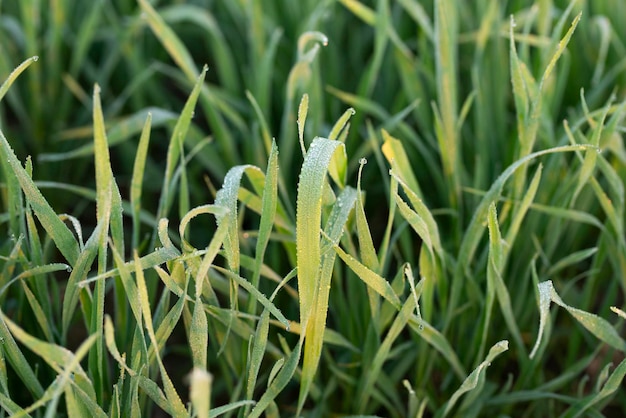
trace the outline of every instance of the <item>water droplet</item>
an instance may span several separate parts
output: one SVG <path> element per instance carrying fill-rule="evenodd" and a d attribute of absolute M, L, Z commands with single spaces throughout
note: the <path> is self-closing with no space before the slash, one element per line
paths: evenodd
<path fill-rule="evenodd" d="M 32 58 L 34 62 L 38 61 L 39 57 L 37 56 L 33 56 Z"/>
<path fill-rule="evenodd" d="M 288 323 L 286 327 L 286 331 L 289 332 L 290 332 L 290 323 Z"/>
<path fill-rule="evenodd" d="M 418 327 L 418 329 L 419 331 L 423 331 L 424 329 L 424 325 L 420 323 Z"/>
<path fill-rule="evenodd" d="M 68 265 L 67 267 L 66 265 L 66 271 L 70 273 L 71 273 L 73 269 L 72 268 L 72 267 Z"/>
<path fill-rule="evenodd" d="M 363 157 L 363 158 L 360 159 L 359 162 L 360 165 L 364 165 L 367 164 L 367 159 Z"/>

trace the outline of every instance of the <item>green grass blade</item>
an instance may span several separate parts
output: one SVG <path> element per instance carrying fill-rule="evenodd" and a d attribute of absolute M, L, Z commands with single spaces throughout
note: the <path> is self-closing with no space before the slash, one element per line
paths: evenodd
<path fill-rule="evenodd" d="M 377 274 L 356 260 L 356 259 L 345 252 L 338 246 L 333 246 L 339 256 L 361 280 L 389 302 L 398 310 L 400 310 L 402 305 L 398 297 L 387 280 Z"/>
<path fill-rule="evenodd" d="M 206 373 L 207 363 L 207 355 L 209 342 L 208 327 L 207 319 L 203 304 L 199 294 L 196 295 L 189 333 L 189 344 L 191 351 L 194 368 L 194 373 L 199 373 L 198 379 L 201 379 L 201 387 L 210 392 L 210 386 L 205 388 L 206 382 L 202 375 Z M 204 410 L 208 411 L 209 407 Z"/>
<path fill-rule="evenodd" d="M 584 327 L 599 339 L 612 347 L 626 353 L 626 341 L 620 336 L 612 325 L 606 320 L 596 315 L 570 306 L 564 303 L 554 288 L 551 281 L 542 283 L 545 287 L 544 291 L 549 292 L 552 301 L 565 309 Z"/>
<path fill-rule="evenodd" d="M 79 249 L 77 241 L 67 226 L 63 223 L 43 196 L 17 158 L 10 146 L 3 133 L 0 130 L 0 157 L 3 165 L 7 163 L 22 188 L 25 196 L 43 227 L 71 266 L 75 266 L 79 255 Z"/>
<path fill-rule="evenodd" d="M 132 237 L 132 248 L 137 249 L 139 245 L 140 221 L 141 201 L 145 168 L 150 138 L 150 130 L 152 122 L 152 113 L 148 113 L 141 134 L 134 162 L 132 178 L 131 182 L 130 201 L 132 209 L 133 230 Z"/>
<path fill-rule="evenodd" d="M 456 2 L 449 0 L 435 0 L 434 5 L 434 21 L 436 57 L 436 80 L 438 107 L 441 119 L 441 132 L 437 134 L 444 174 L 450 187 L 449 194 L 451 206 L 456 207 L 460 194 L 460 158 L 461 152 L 457 129 L 458 109 L 457 49 L 458 27 L 458 14 Z"/>
<path fill-rule="evenodd" d="M 300 302 L 300 323 L 305 328 L 312 311 L 319 280 L 319 264 L 321 260 L 320 233 L 322 210 L 321 206 L 323 189 L 329 164 L 333 154 L 337 148 L 342 148 L 343 144 L 323 138 L 315 138 L 308 151 L 301 170 L 298 187 L 296 233 L 296 239 L 298 263 L 298 283 Z"/>
<path fill-rule="evenodd" d="M 476 389 L 480 390 L 484 384 L 486 368 L 490 366 L 494 359 L 502 353 L 508 350 L 508 341 L 504 340 L 492 346 L 485 360 L 475 369 L 470 373 L 457 390 L 446 403 L 445 409 L 441 410 L 437 415 L 443 417 L 447 416 L 461 396 L 468 392 Z"/>
<path fill-rule="evenodd" d="M 310 318 L 305 330 L 306 334 L 299 403 L 299 411 L 303 405 L 319 365 L 326 326 L 332 274 L 337 253 L 323 246 L 317 293 Z M 332 243 L 337 243 L 340 239 L 347 220 L 356 202 L 356 190 L 347 186 L 339 196 L 331 211 L 324 229 L 324 235 Z"/>
<path fill-rule="evenodd" d="M 0 337 L 3 344 L 2 347 L 3 357 L 7 358 L 17 374 L 33 397 L 38 399 L 42 397 L 44 393 L 43 387 L 40 383 L 34 371 L 18 346 L 9 329 L 3 315 L 0 318 Z"/>
<path fill-rule="evenodd" d="M 285 360 L 280 370 L 272 380 L 268 388 L 256 404 L 250 413 L 249 418 L 257 418 L 263 413 L 291 380 L 297 368 L 300 358 L 303 338 L 301 337 L 298 343 Z"/>
<path fill-rule="evenodd" d="M 79 293 L 81 290 L 81 281 L 85 279 L 91 270 L 91 266 L 99 250 L 99 246 L 102 239 L 107 234 L 109 225 L 108 212 L 103 208 L 104 216 L 99 221 L 74 265 L 71 273 L 66 285 L 64 296 L 62 314 L 62 341 L 66 341 L 67 336 L 79 297 Z"/>
<path fill-rule="evenodd" d="M 257 240 L 255 251 L 255 263 L 251 282 L 254 287 L 258 288 L 265 254 L 269 241 L 277 210 L 278 176 L 278 149 L 274 140 L 272 141 L 268 160 L 262 199 L 262 208 Z M 253 313 L 256 311 L 256 300 L 252 299 L 248 308 L 248 312 Z"/>
<path fill-rule="evenodd" d="M 135 271 L 140 305 L 145 326 L 152 345 L 155 348 L 160 347 L 154 331 L 152 320 L 152 314 L 150 308 L 148 294 L 143 271 L 140 267 L 139 258 L 135 252 Z M 177 418 L 183 418 L 188 416 L 185 408 L 161 360 L 159 353 L 155 353 L 164 387 L 164 391 L 173 416 Z"/>
<path fill-rule="evenodd" d="M 398 139 L 394 138 L 384 130 L 382 132 L 384 142 L 382 148 L 383 153 L 391 166 L 392 170 L 400 177 L 417 196 L 423 196 L 422 192 L 420 188 L 407 155 L 402 144 Z"/>
<path fill-rule="evenodd" d="M 7 78 L 0 87 L 0 100 L 2 100 L 8 91 L 11 86 L 23 71 L 24 71 L 34 62 L 38 61 L 38 56 L 34 56 L 27 59 L 23 62 L 11 72 Z"/>
<path fill-rule="evenodd" d="M 156 11 L 147 0 L 138 0 L 140 6 L 145 15 L 146 19 L 152 30 L 159 39 L 164 47 L 178 66 L 184 72 L 188 79 L 196 79 L 200 74 L 188 50 L 175 33 L 165 22 L 161 16 Z"/>

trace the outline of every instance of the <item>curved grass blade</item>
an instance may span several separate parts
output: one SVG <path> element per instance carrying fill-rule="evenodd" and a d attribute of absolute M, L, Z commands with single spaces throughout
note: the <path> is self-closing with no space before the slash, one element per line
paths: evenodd
<path fill-rule="evenodd" d="M 445 409 L 441 410 L 437 413 L 437 417 L 446 417 L 462 395 L 470 391 L 476 390 L 480 391 L 484 385 L 486 368 L 490 366 L 494 359 L 502 353 L 508 350 L 508 341 L 504 340 L 492 346 L 485 360 L 475 369 L 469 375 L 446 403 Z"/>
<path fill-rule="evenodd" d="M 552 281 L 547 281 L 545 285 L 547 289 L 549 289 L 551 300 L 558 305 L 564 308 L 584 327 L 595 336 L 599 339 L 612 347 L 626 353 L 626 341 L 620 336 L 612 325 L 606 320 L 596 315 L 570 306 L 564 303 L 553 287 Z"/>
<path fill-rule="evenodd" d="M 11 86 L 20 74 L 24 71 L 34 62 L 38 61 L 38 56 L 34 56 L 29 58 L 24 61 L 17 67 L 11 72 L 7 78 L 0 87 L 0 101 L 2 100 L 8 91 Z"/>

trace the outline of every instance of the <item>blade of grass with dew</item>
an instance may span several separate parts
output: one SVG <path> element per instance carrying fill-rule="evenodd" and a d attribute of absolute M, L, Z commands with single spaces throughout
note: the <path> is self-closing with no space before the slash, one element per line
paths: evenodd
<path fill-rule="evenodd" d="M 139 266 L 139 256 L 135 253 L 135 271 L 139 296 L 139 301 L 145 326 L 150 340 L 155 350 L 159 345 L 153 327 L 148 295 L 143 271 Z M 155 351 L 156 358 L 163 382 L 165 395 L 173 416 L 177 418 L 183 418 L 187 416 L 186 410 L 170 378 L 165 369 L 159 353 Z"/>
<path fill-rule="evenodd" d="M 343 156 L 341 153 L 334 153 L 329 166 L 329 174 L 334 181 L 340 188 L 344 188 L 346 185 L 347 171 L 347 157 L 345 154 L 345 147 Z M 345 137 L 341 140 L 342 129 L 345 133 L 348 130 L 350 117 L 354 115 L 355 113 L 354 109 L 350 108 L 344 112 L 344 113 L 335 124 L 331 130 L 328 137 L 329 140 L 338 140 L 343 143 L 345 141 Z"/>
<path fill-rule="evenodd" d="M 122 215 L 122 204 L 120 192 L 113 176 L 100 95 L 100 88 L 97 83 L 94 87 L 93 100 L 94 151 L 96 186 L 96 217 L 99 224 L 103 218 L 108 218 L 102 222 L 109 224 L 112 240 L 120 253 L 124 254 L 124 231 Z M 90 325 L 90 333 L 97 335 L 95 346 L 95 351 L 90 352 L 89 359 L 92 371 L 98 373 L 94 380 L 99 397 L 104 397 L 104 386 L 108 385 L 107 378 L 108 374 L 105 374 L 104 344 L 102 338 L 102 328 L 104 320 L 104 312 L 105 282 L 101 280 L 96 283 L 93 297 L 95 305 Z M 100 235 L 98 257 L 98 274 L 104 273 L 107 269 L 108 244 L 106 232 Z M 117 309 L 117 318 L 120 324 L 125 316 L 126 304 L 126 298 L 119 278 L 116 278 L 115 294 Z"/>
<path fill-rule="evenodd" d="M 84 385 L 90 389 L 91 382 L 85 382 L 83 374 L 75 374 L 73 370 L 80 369 L 80 360 L 85 357 L 90 349 L 91 345 L 95 342 L 96 336 L 92 335 L 79 346 L 74 356 L 65 366 L 64 370 L 57 378 L 53 384 L 56 388 L 52 398 L 52 402 L 48 403 L 48 407 L 46 413 L 46 417 L 56 416 L 56 400 L 58 400 L 63 390 L 67 393 L 68 390 L 72 391 L 72 395 L 75 393 L 82 402 L 80 402 L 81 409 L 86 410 L 95 417 L 100 418 L 108 417 L 96 401 L 94 394 L 83 390 Z M 69 407 L 72 402 L 66 397 L 66 406 Z M 82 380 L 83 385 L 79 385 Z M 71 396 L 74 400 L 76 398 Z M 75 417 L 80 415 L 73 415 Z"/>
<path fill-rule="evenodd" d="M 240 253 L 238 236 L 237 211 L 237 203 L 238 191 L 241 186 L 242 177 L 244 173 L 248 173 L 249 178 L 252 180 L 254 175 L 258 174 L 260 178 L 263 178 L 263 173 L 258 167 L 251 165 L 242 165 L 231 168 L 225 176 L 222 188 L 218 191 L 215 200 L 215 204 L 227 208 L 229 211 L 228 215 L 217 217 L 217 224 L 227 223 L 228 233 L 224 243 L 224 247 L 229 268 L 238 275 L 240 263 L 239 258 Z M 253 186 L 257 184 L 253 180 Z"/>
<path fill-rule="evenodd" d="M 434 255 L 435 253 L 441 257 L 443 256 L 443 250 L 438 229 L 437 224 L 431 212 L 415 190 L 411 189 L 410 185 L 405 182 L 402 177 L 398 175 L 396 171 L 392 169 L 389 174 L 397 179 L 396 180 L 406 194 L 414 209 L 414 211 L 409 208 L 406 204 L 403 208 L 412 212 L 420 218 L 421 224 L 420 229 L 423 229 L 423 236 L 420 237 L 428 244 L 430 252 Z M 402 200 L 396 191 L 395 196 L 397 205 Z M 403 216 L 410 212 L 404 211 Z"/>
<path fill-rule="evenodd" d="M 63 303 L 62 316 L 61 341 L 66 341 L 67 336 L 79 297 L 79 293 L 82 289 L 82 282 L 90 272 L 91 266 L 99 251 L 99 246 L 103 236 L 106 236 L 109 228 L 109 211 L 102 207 L 102 216 L 99 220 L 95 228 L 80 254 L 71 272 L 67 282 L 64 294 Z M 107 199 L 109 203 L 111 199 Z"/>
<path fill-rule="evenodd" d="M 541 283 L 545 285 L 552 301 L 558 305 L 566 309 L 579 323 L 599 339 L 612 347 L 626 353 L 626 341 L 620 336 L 612 325 L 605 319 L 596 315 L 573 307 L 564 303 L 552 285 L 552 280 Z"/>
<path fill-rule="evenodd" d="M 139 245 L 141 201 L 145 168 L 150 138 L 150 131 L 152 123 L 152 113 L 148 113 L 141 134 L 134 162 L 133 171 L 131 182 L 130 201 L 132 209 L 131 212 L 133 225 L 132 228 L 132 248 L 137 249 Z"/>
<path fill-rule="evenodd" d="M 250 408 L 255 404 L 252 400 L 262 361 L 266 352 L 271 352 L 268 348 L 268 335 L 270 322 L 268 309 L 264 309 L 258 322 L 254 336 L 249 337 L 254 339 L 250 352 L 250 342 L 248 353 L 249 358 L 248 367 L 248 373 L 246 385 L 246 396 L 250 404 L 246 405 L 244 413 L 247 416 L 250 412 Z M 292 273 L 288 274 L 278 285 L 270 297 L 271 303 L 279 292 L 295 274 L 295 270 L 292 270 Z M 290 323 L 287 328 L 291 327 Z"/>
<path fill-rule="evenodd" d="M 304 356 L 302 368 L 301 388 L 298 408 L 300 412 L 307 397 L 321 358 L 321 354 L 326 327 L 331 281 L 336 255 L 329 246 L 322 246 L 320 267 L 315 299 L 314 298 L 310 321 L 306 324 L 305 331 L 306 336 L 304 348 Z M 356 202 L 357 191 L 349 186 L 342 191 L 332 209 L 324 229 L 324 237 L 330 241 L 329 245 L 336 245 L 340 239 L 349 216 Z M 334 161 L 331 158 L 331 166 Z"/>
<path fill-rule="evenodd" d="M 30 255 L 30 259 L 33 264 L 39 266 L 44 265 L 44 252 L 38 230 L 33 217 L 33 212 L 29 204 L 26 201 L 25 213 L 26 211 L 26 224 Z M 53 318 L 52 309 L 52 302 L 49 297 L 50 293 L 50 287 L 47 280 L 35 280 L 34 285 L 34 289 L 37 299 L 42 307 L 44 313 L 48 319 Z M 78 229 L 79 243 L 79 248 L 82 248 L 82 239 L 80 229 Z M 56 324 L 53 324 L 55 332 L 59 332 Z M 66 270 L 71 267 L 67 265 Z M 53 341 L 51 338 L 49 341 Z"/>
<path fill-rule="evenodd" d="M 191 351 L 194 370 L 192 373 L 199 373 L 198 379 L 202 379 L 203 383 L 199 383 L 203 389 L 210 393 L 210 384 L 208 384 L 203 376 L 206 374 L 209 339 L 208 328 L 208 323 L 201 296 L 201 290 L 196 294 L 191 322 L 189 329 L 189 344 Z"/>
<path fill-rule="evenodd" d="M 300 323 L 305 332 L 305 352 L 310 352 L 308 359 L 305 353 L 305 360 L 308 367 L 303 369 L 303 375 L 298 404 L 300 409 L 306 397 L 316 370 L 310 368 L 309 364 L 317 364 L 315 357 L 319 360 L 319 354 L 313 355 L 318 352 L 308 342 L 318 340 L 322 335 L 308 335 L 309 320 L 316 322 L 320 316 L 326 317 L 326 312 L 318 312 L 315 308 L 315 301 L 317 300 L 320 287 L 322 254 L 320 244 L 320 228 L 322 216 L 322 197 L 328 171 L 334 152 L 341 152 L 345 156 L 344 145 L 340 142 L 318 137 L 314 139 L 306 154 L 299 177 L 297 201 L 296 228 L 297 263 L 300 312 Z M 317 332 L 323 334 L 323 330 Z"/>
<path fill-rule="evenodd" d="M 160 353 L 165 349 L 167 341 L 172 334 L 175 328 L 179 322 L 185 306 L 186 298 L 180 297 L 163 318 L 154 324 L 158 326 L 154 332 L 158 345 L 151 345 L 148 350 L 148 360 L 151 366 L 154 364 L 155 357 L 158 361 Z M 188 283 L 186 280 L 185 286 L 183 290 L 186 294 Z"/>
<path fill-rule="evenodd" d="M 300 323 L 305 328 L 311 315 L 318 285 L 319 277 L 319 264 L 321 260 L 320 233 L 320 228 L 322 212 L 321 200 L 327 172 L 331 158 L 338 147 L 343 149 L 344 145 L 337 141 L 332 141 L 325 138 L 316 138 L 311 145 L 304 160 L 299 178 L 297 204 L 296 238 L 298 265 L 298 285 L 300 301 Z"/>
<path fill-rule="evenodd" d="M 166 217 L 159 220 L 158 229 L 158 234 L 162 247 L 144 256 L 139 259 L 139 267 L 145 269 L 169 262 L 181 256 L 180 252 L 173 244 L 169 238 L 168 233 L 168 227 L 169 221 Z M 100 280 L 115 276 L 118 272 L 115 268 L 104 273 L 92 278 L 83 280 L 78 283 L 79 286 L 85 286 L 90 283 Z M 126 263 L 129 268 L 136 268 L 134 260 Z"/>
<path fill-rule="evenodd" d="M 66 259 L 71 266 L 75 266 L 79 255 L 78 243 L 69 229 L 60 219 L 35 185 L 33 181 L 21 164 L 1 131 L 0 132 L 0 159 L 3 165 L 8 164 L 5 172 L 12 172 L 17 179 L 23 191 L 25 196 L 43 227 L 54 242 L 61 253 Z"/>
<path fill-rule="evenodd" d="M 389 282 L 362 264 L 353 257 L 345 252 L 337 245 L 333 246 L 339 256 L 361 280 L 389 302 L 398 310 L 400 310 L 402 305 L 398 297 L 390 285 Z"/>
<path fill-rule="evenodd" d="M 445 404 L 445 409 L 441 408 L 435 416 L 442 417 L 447 416 L 461 396 L 466 393 L 475 390 L 480 391 L 484 385 L 485 379 L 486 368 L 490 366 L 494 359 L 502 353 L 508 350 L 508 341 L 502 340 L 492 346 L 485 360 L 475 369 L 470 374 Z"/>
<path fill-rule="evenodd" d="M 272 141 L 265 176 L 265 180 L 263 189 L 261 219 L 260 220 L 257 241 L 255 249 L 255 260 L 252 279 L 251 283 L 255 288 L 259 287 L 260 278 L 265 254 L 269 241 L 277 210 L 278 188 L 278 149 L 274 140 Z M 256 300 L 252 298 L 248 307 L 248 312 L 252 314 L 256 312 Z"/>
<path fill-rule="evenodd" d="M 32 63 L 38 61 L 39 56 L 32 56 L 24 61 L 14 69 L 0 87 L 0 100 L 2 100 L 8 91 L 11 86 L 23 71 L 27 69 Z"/>
<path fill-rule="evenodd" d="M 482 332 L 476 334 L 476 340 L 480 341 L 476 357 L 481 360 L 484 355 L 484 351 L 487 343 L 489 326 L 493 309 L 493 304 L 496 296 L 495 283 L 495 276 L 502 267 L 503 258 L 500 228 L 499 229 L 495 201 L 489 205 L 488 217 L 487 221 L 489 234 L 489 253 L 487 269 L 487 285 L 484 304 L 482 311 Z"/>

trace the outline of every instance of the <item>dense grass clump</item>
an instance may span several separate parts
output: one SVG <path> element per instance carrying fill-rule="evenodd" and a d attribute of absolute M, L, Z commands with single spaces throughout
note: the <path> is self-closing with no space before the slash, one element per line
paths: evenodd
<path fill-rule="evenodd" d="M 0 4 L 0 163 L 2 170 L 0 241 L 0 412 L 1 416 L 65 417 L 364 416 L 404 417 L 483 416 L 625 416 L 626 400 L 618 394 L 626 372 L 623 318 L 626 281 L 625 191 L 626 6 L 622 0 L 589 1 L 329 0 L 275 1 L 21 0 Z"/>

